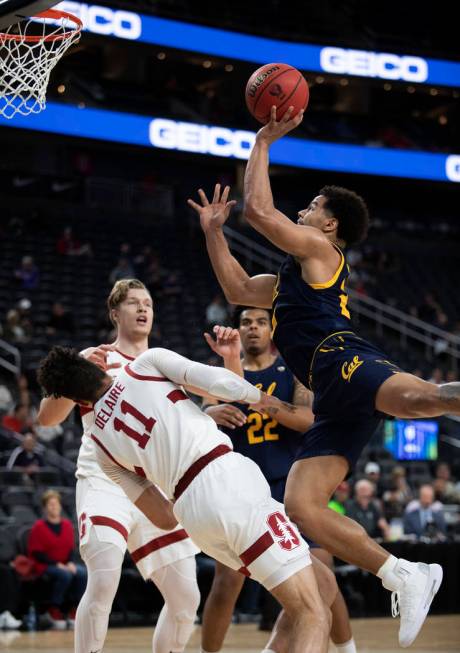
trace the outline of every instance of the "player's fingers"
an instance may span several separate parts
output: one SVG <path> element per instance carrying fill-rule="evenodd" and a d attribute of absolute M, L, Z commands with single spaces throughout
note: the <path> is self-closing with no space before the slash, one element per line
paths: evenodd
<path fill-rule="evenodd" d="M 245 414 L 239 409 L 235 406 L 229 405 L 227 408 L 228 415 L 228 419 L 237 426 L 241 426 L 245 424 L 247 419 Z"/>
<path fill-rule="evenodd" d="M 208 206 L 209 204 L 209 202 L 205 193 L 203 189 L 199 188 L 198 193 L 202 202 L 203 207 L 204 206 Z"/>
<path fill-rule="evenodd" d="M 209 333 L 205 332 L 203 335 L 207 343 L 214 352 L 215 350 L 215 342 L 211 335 Z"/>
<path fill-rule="evenodd" d="M 303 119 L 304 115 L 304 109 L 303 109 L 299 111 L 299 112 L 295 117 L 294 119 L 297 125 L 301 123 Z"/>
<path fill-rule="evenodd" d="M 221 199 L 220 201 L 225 204 L 227 203 L 228 198 L 230 190 L 230 186 L 228 184 L 224 189 L 222 193 Z"/>
<path fill-rule="evenodd" d="M 289 106 L 289 107 L 283 117 L 283 122 L 289 122 L 289 121 L 291 118 L 294 108 L 293 106 Z"/>
<path fill-rule="evenodd" d="M 106 365 L 106 371 L 112 369 L 114 369 L 122 367 L 122 364 L 119 362 L 115 362 L 108 365 Z"/>
<path fill-rule="evenodd" d="M 231 339 L 233 334 L 232 333 L 233 331 L 232 327 L 226 327 L 224 333 L 224 337 L 226 340 L 230 340 Z"/>
<path fill-rule="evenodd" d="M 226 208 L 229 209 L 236 205 L 237 203 L 237 201 L 235 200 L 231 200 L 226 203 Z"/>
<path fill-rule="evenodd" d="M 189 198 L 187 201 L 188 205 L 194 209 L 199 212 L 202 207 L 191 199 Z"/>
<path fill-rule="evenodd" d="M 212 201 L 212 203 L 219 203 L 220 199 L 220 192 L 221 186 L 218 182 L 215 186 L 214 193 Z"/>
<path fill-rule="evenodd" d="M 270 113 L 270 121 L 272 124 L 276 123 L 276 118 L 277 108 L 274 104 L 271 108 Z"/>

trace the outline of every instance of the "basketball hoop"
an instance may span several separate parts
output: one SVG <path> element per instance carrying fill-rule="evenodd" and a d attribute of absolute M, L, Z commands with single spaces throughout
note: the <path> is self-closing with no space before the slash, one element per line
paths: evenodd
<path fill-rule="evenodd" d="M 9 119 L 18 113 L 24 115 L 41 112 L 46 106 L 46 92 L 51 71 L 70 46 L 78 42 L 81 36 L 82 22 L 78 17 L 60 10 L 48 9 L 22 22 L 12 25 L 0 34 L 0 114 Z"/>

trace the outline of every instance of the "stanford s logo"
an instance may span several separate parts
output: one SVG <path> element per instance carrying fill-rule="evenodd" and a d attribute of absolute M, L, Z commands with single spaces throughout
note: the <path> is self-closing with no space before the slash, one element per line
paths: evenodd
<path fill-rule="evenodd" d="M 300 545 L 300 540 L 298 535 L 291 524 L 287 520 L 286 516 L 279 512 L 271 513 L 267 518 L 267 523 L 271 532 L 274 536 L 275 540 L 281 548 L 289 551 L 292 550 Z"/>
<path fill-rule="evenodd" d="M 350 363 L 345 362 L 342 367 L 341 373 L 344 380 L 349 382 L 352 376 L 357 369 L 362 365 L 364 361 L 360 361 L 357 354 Z"/>

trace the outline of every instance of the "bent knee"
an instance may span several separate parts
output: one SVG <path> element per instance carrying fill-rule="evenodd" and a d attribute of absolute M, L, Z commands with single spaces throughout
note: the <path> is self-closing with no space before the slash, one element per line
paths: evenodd
<path fill-rule="evenodd" d="M 338 587 L 335 575 L 326 565 L 313 563 L 319 591 L 322 599 L 327 606 L 331 606 L 335 599 L 338 591 Z"/>

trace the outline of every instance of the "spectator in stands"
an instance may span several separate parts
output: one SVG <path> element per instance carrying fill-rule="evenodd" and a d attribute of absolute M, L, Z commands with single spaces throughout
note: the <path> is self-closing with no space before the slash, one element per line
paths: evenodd
<path fill-rule="evenodd" d="M 207 329 L 211 329 L 213 326 L 218 325 L 225 324 L 228 318 L 228 311 L 222 295 L 220 293 L 215 296 L 206 309 L 206 321 Z"/>
<path fill-rule="evenodd" d="M 0 382 L 0 414 L 7 413 L 13 409 L 14 403 L 13 396 L 7 384 L 3 382 Z"/>
<path fill-rule="evenodd" d="M 381 470 L 379 465 L 376 462 L 370 461 L 366 465 L 364 471 L 366 479 L 373 483 L 376 489 L 376 497 L 380 498 L 382 496 L 384 489 L 381 479 Z"/>
<path fill-rule="evenodd" d="M 172 271 L 167 273 L 162 283 L 162 295 L 170 299 L 176 299 L 183 295 L 183 286 L 181 277 L 181 273 L 177 271 Z"/>
<path fill-rule="evenodd" d="M 455 481 L 451 475 L 451 469 L 449 464 L 445 462 L 439 462 L 436 467 L 435 472 L 435 478 L 433 484 L 436 498 L 443 503 L 460 503 L 460 494 L 456 486 Z"/>
<path fill-rule="evenodd" d="M 133 278 L 135 274 L 134 270 L 128 258 L 122 256 L 118 261 L 117 265 L 113 268 L 109 276 L 109 280 L 111 284 L 115 284 L 115 282 L 122 279 Z"/>
<path fill-rule="evenodd" d="M 432 485 L 428 484 L 423 484 L 419 490 L 419 508 L 406 513 L 404 517 L 404 534 L 415 534 L 417 537 L 426 536 L 434 538 L 446 536 L 446 525 L 442 511 L 433 509 L 434 499 L 434 490 Z"/>
<path fill-rule="evenodd" d="M 0 630 L 18 630 L 23 623 L 18 619 L 13 615 L 18 613 L 21 597 L 21 587 L 19 579 L 13 567 L 2 560 L 0 563 L 0 584 L 2 591 L 0 594 Z"/>
<path fill-rule="evenodd" d="M 20 314 L 16 309 L 11 309 L 7 312 L 5 325 L 3 331 L 3 336 L 5 340 L 12 344 L 20 345 L 29 342 L 29 336 L 21 323 Z"/>
<path fill-rule="evenodd" d="M 71 226 L 66 226 L 56 244 L 56 248 L 58 253 L 63 256 L 84 256 L 82 255 L 91 256 L 92 254 L 92 249 L 90 243 L 81 244 L 79 240 L 75 237 Z"/>
<path fill-rule="evenodd" d="M 434 367 L 432 371 L 431 376 L 428 380 L 429 382 L 434 383 L 439 385 L 440 384 L 444 383 L 444 377 L 443 370 L 438 367 Z"/>
<path fill-rule="evenodd" d="M 12 452 L 6 466 L 9 469 L 19 469 L 26 474 L 30 474 L 38 470 L 43 464 L 43 459 L 40 454 L 37 453 L 36 448 L 37 443 L 36 436 L 31 432 L 25 433 L 20 446 L 16 447 Z"/>
<path fill-rule="evenodd" d="M 31 428 L 32 424 L 32 418 L 30 414 L 29 407 L 24 404 L 20 403 L 15 406 L 13 412 L 3 416 L 2 421 L 2 426 L 7 429 L 19 433 Z"/>
<path fill-rule="evenodd" d="M 49 578 L 52 584 L 51 604 L 47 614 L 54 629 L 64 629 L 67 625 L 63 611 L 66 602 L 71 603 L 68 618 L 71 626 L 74 619 L 76 608 L 84 592 L 86 585 L 86 568 L 82 565 L 73 563 L 73 557 L 75 552 L 74 537 L 74 530 L 71 521 L 62 517 L 61 495 L 53 490 L 47 490 L 42 497 L 42 503 L 44 510 L 44 518 L 37 521 L 32 528 L 29 538 L 28 547 L 29 556 L 36 561 L 36 572 Z"/>
<path fill-rule="evenodd" d="M 55 302 L 52 307 L 51 314 L 46 327 L 46 333 L 49 335 L 73 335 L 75 332 L 75 326 L 73 313 L 65 308 L 61 302 Z"/>
<path fill-rule="evenodd" d="M 40 276 L 38 267 L 35 264 L 32 256 L 24 256 L 21 262 L 21 266 L 14 271 L 14 276 L 20 283 L 21 288 L 25 290 L 32 290 L 37 288 L 39 284 L 39 280 Z"/>
<path fill-rule="evenodd" d="M 19 319 L 21 327 L 25 330 L 26 335 L 31 336 L 33 332 L 32 307 L 32 303 L 29 298 L 23 297 L 17 303 L 15 307 L 19 314 Z"/>
<path fill-rule="evenodd" d="M 437 301 L 432 293 L 426 293 L 424 297 L 424 301 L 418 308 L 418 318 L 431 324 L 435 323 L 436 317 L 438 312 L 442 312 L 440 304 Z"/>
<path fill-rule="evenodd" d="M 375 493 L 375 485 L 366 479 L 361 479 L 356 484 L 354 490 L 354 498 L 346 502 L 345 507 L 347 516 L 356 521 L 363 527 L 370 537 L 376 538 L 381 537 L 388 540 L 390 533 L 389 525 L 374 499 Z"/>
<path fill-rule="evenodd" d="M 402 517 L 406 505 L 411 499 L 413 495 L 412 491 L 406 480 L 406 471 L 404 467 L 400 466 L 395 466 L 392 471 L 389 485 L 389 489 L 384 492 L 383 497 L 384 509 L 386 517 L 389 520 Z"/>
<path fill-rule="evenodd" d="M 346 503 L 349 499 L 350 493 L 350 487 L 348 481 L 342 481 L 336 489 L 332 498 L 328 505 L 329 508 L 332 509 L 341 514 L 346 514 Z"/>

